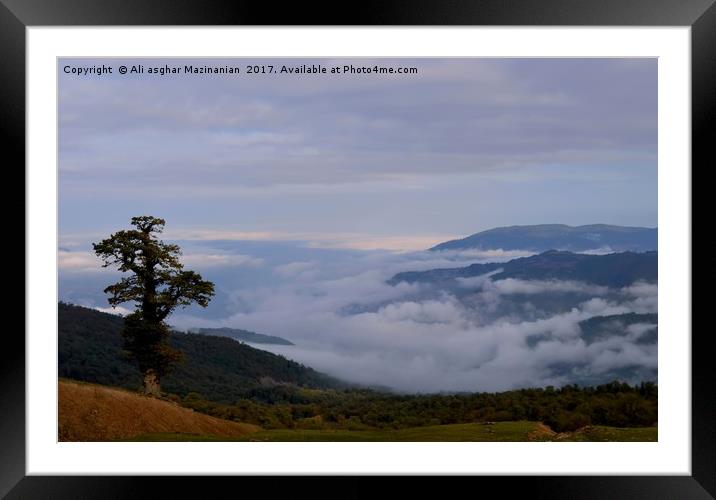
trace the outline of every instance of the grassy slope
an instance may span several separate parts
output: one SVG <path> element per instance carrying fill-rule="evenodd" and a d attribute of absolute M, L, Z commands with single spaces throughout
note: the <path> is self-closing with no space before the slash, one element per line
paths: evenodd
<path fill-rule="evenodd" d="M 195 433 L 206 436 L 219 436 L 223 439 L 241 437 L 259 430 L 258 426 L 227 421 L 192 411 L 170 402 L 147 397 L 130 391 L 91 384 L 60 380 L 58 385 L 59 407 L 59 423 L 58 436 L 60 441 L 110 441 L 124 439 L 147 433 Z"/>
<path fill-rule="evenodd" d="M 657 441 L 657 427 L 624 429 L 599 426 L 589 427 L 573 433 L 554 434 L 541 424 L 535 422 L 519 421 L 517 422 L 500 422 L 490 425 L 480 423 L 431 426 L 396 430 L 351 431 L 335 430 L 267 430 L 236 438 L 224 438 L 206 435 L 188 435 L 161 433 L 140 435 L 132 440 L 139 441 L 268 441 L 291 442 L 346 442 L 351 441 L 376 442 L 422 442 L 437 441 L 448 442 L 467 441 L 471 442 L 512 441 Z"/>
<path fill-rule="evenodd" d="M 428 426 L 394 430 L 351 431 L 347 430 L 293 430 L 289 429 L 263 430 L 254 425 L 234 422 L 213 417 L 181 407 L 174 403 L 147 397 L 127 390 L 74 381 L 59 380 L 59 441 L 244 441 L 315 442 L 351 441 L 374 442 L 419 442 L 440 441 L 444 442 L 537 441 L 657 441 L 657 428 L 620 428 L 601 426 L 590 426 L 571 433 L 555 433 L 541 423 L 527 421 L 497 422 L 493 424 L 475 423 Z"/>
<path fill-rule="evenodd" d="M 654 442 L 658 441 L 658 432 L 657 427 L 629 428 L 622 428 L 603 426 L 590 426 L 569 434 L 566 440 L 571 441 L 587 441 L 610 442 Z"/>

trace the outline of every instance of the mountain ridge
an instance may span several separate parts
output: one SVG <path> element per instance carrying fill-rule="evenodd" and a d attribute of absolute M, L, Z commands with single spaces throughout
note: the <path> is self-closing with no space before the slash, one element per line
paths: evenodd
<path fill-rule="evenodd" d="M 418 282 L 434 283 L 478 276 L 497 271 L 490 278 L 495 281 L 509 278 L 525 280 L 561 280 L 580 281 L 603 286 L 620 287 L 630 285 L 638 281 L 656 282 L 658 271 L 658 252 L 627 252 L 598 255 L 582 254 L 566 251 L 550 250 L 536 255 L 514 259 L 503 263 L 474 264 L 464 267 L 402 272 L 395 275 L 386 282 L 391 285 L 396 285 L 401 282 L 413 283 Z"/>
<path fill-rule="evenodd" d="M 540 252 L 552 249 L 579 252 L 607 248 L 615 252 L 632 251 L 649 251 L 658 249 L 658 227 L 621 226 L 605 224 L 592 224 L 577 226 L 562 224 L 540 224 L 538 225 L 518 225 L 498 227 L 475 233 L 466 237 L 447 241 L 431 247 L 429 251 L 477 249 L 488 250 L 500 249 L 505 250 L 522 250 Z"/>
<path fill-rule="evenodd" d="M 225 327 L 218 328 L 200 328 L 190 329 L 188 333 L 192 333 L 215 336 L 226 337 L 233 339 L 237 341 L 258 344 L 287 345 L 295 345 L 295 344 L 281 337 L 261 334 L 247 330 Z"/>

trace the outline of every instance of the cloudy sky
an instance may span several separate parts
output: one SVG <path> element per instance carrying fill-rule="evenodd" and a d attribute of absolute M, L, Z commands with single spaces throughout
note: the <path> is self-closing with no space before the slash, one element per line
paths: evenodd
<path fill-rule="evenodd" d="M 215 239 L 226 235 L 271 238 L 301 236 L 347 246 L 425 247 L 427 243 L 502 225 L 556 222 L 578 224 L 599 222 L 654 227 L 657 223 L 657 61 L 653 59 L 450 59 L 310 60 L 61 59 L 59 63 L 59 106 L 60 232 L 66 235 L 115 229 L 137 213 L 163 214 L 173 229 Z M 206 65 L 289 64 L 416 66 L 418 75 L 116 75 L 118 65 Z M 114 64 L 115 75 L 81 77 L 61 71 L 65 65 L 89 66 Z"/>
<path fill-rule="evenodd" d="M 499 390 L 527 385 L 570 382 L 549 368 L 568 361 L 579 365 L 585 377 L 630 366 L 656 370 L 656 346 L 638 340 L 654 324 L 632 325 L 626 335 L 588 345 L 578 339 L 578 322 L 599 314 L 656 313 L 656 286 L 607 291 L 577 283 L 465 283 L 476 291 L 469 304 L 453 291 L 423 291 L 412 285 L 389 286 L 384 282 L 397 272 L 509 260 L 529 253 L 514 251 L 440 253 L 422 251 L 436 243 L 503 225 L 554 223 L 657 226 L 657 60 L 653 59 L 448 59 L 308 60 L 63 59 L 59 61 L 59 159 L 60 299 L 96 308 L 108 307 L 101 290 L 118 276 L 100 268 L 90 243 L 128 225 L 130 217 L 147 213 L 167 219 L 166 239 L 181 243 L 184 263 L 217 284 L 218 294 L 207 309 L 190 308 L 177 312 L 170 321 L 175 327 L 230 326 L 288 338 L 298 345 L 278 352 L 344 379 L 408 390 Z M 418 75 L 118 75 L 117 66 L 153 66 L 273 64 L 297 65 L 417 66 Z M 574 293 L 574 307 L 567 311 L 525 311 L 505 318 L 496 314 L 515 294 Z M 62 72 L 65 66 L 88 67 L 111 64 L 116 74 L 79 76 Z M 536 334 L 547 339 L 536 347 L 525 340 Z"/>

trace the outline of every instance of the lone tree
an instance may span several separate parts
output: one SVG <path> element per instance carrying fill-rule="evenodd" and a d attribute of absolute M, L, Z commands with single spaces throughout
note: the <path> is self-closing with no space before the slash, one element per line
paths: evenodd
<path fill-rule="evenodd" d="M 109 295 L 108 302 L 113 307 L 126 302 L 135 302 L 136 309 L 125 317 L 123 330 L 124 348 L 128 355 L 137 362 L 143 377 L 144 390 L 146 394 L 158 395 L 160 391 L 160 379 L 181 356 L 181 352 L 168 346 L 169 327 L 163 322 L 177 306 L 186 306 L 193 303 L 206 307 L 214 294 L 214 284 L 205 280 L 196 272 L 184 270 L 179 260 L 181 253 L 179 246 L 165 243 L 157 239 L 156 234 L 162 232 L 165 223 L 163 219 L 150 216 L 141 216 L 131 218 L 131 223 L 136 229 L 118 231 L 98 243 L 93 243 L 94 252 L 103 260 L 103 267 L 116 266 L 122 273 L 132 273 L 104 290 Z"/>

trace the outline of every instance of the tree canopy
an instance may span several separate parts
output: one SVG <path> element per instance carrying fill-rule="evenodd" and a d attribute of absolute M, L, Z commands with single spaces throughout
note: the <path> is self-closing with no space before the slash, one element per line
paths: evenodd
<path fill-rule="evenodd" d="M 195 303 L 202 307 L 206 307 L 214 294 L 214 284 L 205 280 L 197 272 L 185 270 L 179 259 L 181 251 L 178 245 L 165 243 L 157 238 L 157 234 L 162 233 L 165 223 L 164 219 L 151 216 L 140 216 L 131 218 L 131 224 L 136 229 L 122 230 L 93 245 L 94 251 L 103 260 L 103 267 L 115 267 L 121 272 L 130 274 L 103 290 L 109 295 L 108 302 L 114 307 L 123 303 L 135 303 L 135 311 L 125 317 L 123 333 L 124 347 L 127 353 L 137 361 L 144 376 L 145 392 L 158 394 L 160 379 L 181 356 L 179 352 L 169 346 L 166 341 L 169 331 L 164 321 L 175 309 Z"/>

